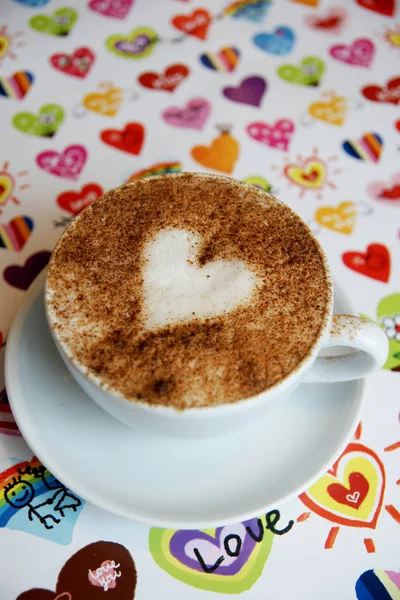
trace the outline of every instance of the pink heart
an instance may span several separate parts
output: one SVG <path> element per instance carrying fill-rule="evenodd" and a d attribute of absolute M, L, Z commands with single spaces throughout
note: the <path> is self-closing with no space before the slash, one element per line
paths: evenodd
<path fill-rule="evenodd" d="M 391 178 L 388 182 L 382 180 L 374 181 L 368 184 L 367 189 L 368 194 L 373 198 L 377 200 L 385 201 L 388 203 L 393 205 L 400 202 L 400 172 L 396 172 Z"/>
<path fill-rule="evenodd" d="M 295 126 L 292 120 L 286 119 L 278 119 L 272 126 L 262 122 L 254 122 L 249 124 L 247 128 L 247 133 L 254 139 L 270 147 L 286 151 L 288 148 L 293 134 L 295 130 Z"/>
<path fill-rule="evenodd" d="M 91 0 L 88 5 L 90 9 L 103 15 L 107 17 L 110 17 L 118 19 L 124 19 L 129 12 L 133 4 L 133 0 Z"/>
<path fill-rule="evenodd" d="M 187 102 L 186 106 L 182 108 L 174 106 L 168 108 L 163 111 L 162 116 L 165 122 L 176 127 L 189 128 L 200 130 L 204 125 L 211 111 L 211 104 L 203 98 L 193 98 Z"/>
<path fill-rule="evenodd" d="M 50 150 L 42 152 L 36 156 L 36 161 L 39 167 L 44 170 L 57 176 L 75 180 L 77 179 L 87 159 L 87 151 L 85 147 L 81 145 L 72 145 L 67 147 L 60 153 Z"/>
<path fill-rule="evenodd" d="M 329 51 L 332 57 L 347 64 L 355 66 L 368 67 L 372 61 L 375 49 L 373 42 L 366 38 L 358 38 L 351 45 L 339 44 L 332 46 Z"/>

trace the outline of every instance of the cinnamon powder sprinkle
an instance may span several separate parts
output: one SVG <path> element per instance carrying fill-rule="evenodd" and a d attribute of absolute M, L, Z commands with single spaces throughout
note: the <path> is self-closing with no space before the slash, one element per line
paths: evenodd
<path fill-rule="evenodd" d="M 96 376 L 106 388 L 117 391 L 129 400 L 174 407 L 178 409 L 219 405 L 254 396 L 276 384 L 299 366 L 307 356 L 325 321 L 330 299 L 330 287 L 322 256 L 307 227 L 291 209 L 264 192 L 226 178 L 184 173 L 178 175 L 149 178 L 124 185 L 107 193 L 83 211 L 61 237 L 53 253 L 48 270 L 47 302 L 50 316 L 60 343 L 88 372 Z M 160 231 L 172 228 L 184 229 L 200 235 L 196 267 L 201 268 L 211 261 L 236 259 L 245 263 L 257 276 L 259 286 L 248 303 L 222 315 L 174 324 L 148 331 L 145 327 L 146 311 L 142 296 L 144 262 L 143 249 Z"/>

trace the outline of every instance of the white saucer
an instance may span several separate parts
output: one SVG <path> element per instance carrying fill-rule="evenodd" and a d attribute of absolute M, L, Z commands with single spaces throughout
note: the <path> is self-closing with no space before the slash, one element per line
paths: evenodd
<path fill-rule="evenodd" d="M 54 345 L 45 320 L 42 276 L 28 292 L 8 336 L 6 360 L 6 384 L 12 411 L 22 433 L 32 450 L 51 472 L 74 492 L 99 507 L 126 518 L 155 526 L 174 528 L 197 528 L 214 527 L 245 520 L 277 507 L 284 501 L 300 493 L 326 472 L 344 449 L 359 421 L 364 385 L 363 381 L 334 384 L 302 385 L 295 394 L 271 407 L 264 420 L 243 432 L 223 437 L 198 441 L 176 440 L 142 434 L 122 425 L 100 409 L 78 386 L 68 373 Z M 353 312 L 342 293 L 336 290 L 335 301 L 336 312 Z"/>

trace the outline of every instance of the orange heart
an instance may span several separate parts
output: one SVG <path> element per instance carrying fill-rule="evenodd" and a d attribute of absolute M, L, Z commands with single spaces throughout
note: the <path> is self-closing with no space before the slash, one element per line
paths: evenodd
<path fill-rule="evenodd" d="M 313 7 L 317 7 L 319 4 L 319 0 L 292 0 L 292 1 L 297 3 L 302 4 Z"/>
<path fill-rule="evenodd" d="M 309 106 L 309 114 L 315 118 L 326 122 L 333 125 L 343 125 L 346 117 L 348 107 L 346 98 L 338 96 L 333 96 L 330 101 L 324 102 L 315 102 Z"/>
<path fill-rule="evenodd" d="M 196 146 L 191 150 L 191 154 L 194 160 L 203 166 L 213 170 L 217 170 L 229 174 L 233 173 L 232 172 L 239 153 L 239 145 L 235 138 L 233 138 L 228 132 L 222 132 L 221 135 L 214 139 L 211 146 L 204 146 L 202 145 Z"/>
<path fill-rule="evenodd" d="M 382 506 L 385 487 L 385 473 L 383 465 L 378 456 L 370 448 L 358 443 L 350 443 L 331 469 L 327 473 L 305 492 L 298 497 L 309 508 L 321 516 L 335 523 L 357 527 L 375 528 Z"/>
<path fill-rule="evenodd" d="M 321 207 L 316 211 L 315 216 L 316 221 L 321 225 L 337 232 L 345 234 L 351 234 L 355 226 L 357 213 L 354 202 L 341 202 L 337 207 L 329 206 Z"/>
<path fill-rule="evenodd" d="M 84 97 L 83 102 L 84 106 L 89 110 L 99 113 L 106 116 L 115 116 L 119 110 L 123 100 L 123 90 L 117 87 L 115 88 L 111 88 L 104 93 L 96 92 L 88 94 Z"/>
<path fill-rule="evenodd" d="M 307 188 L 316 189 L 322 187 L 326 177 L 327 168 L 324 162 L 316 158 L 310 158 L 298 164 L 288 164 L 284 169 L 284 173 L 288 179 L 297 185 Z"/>

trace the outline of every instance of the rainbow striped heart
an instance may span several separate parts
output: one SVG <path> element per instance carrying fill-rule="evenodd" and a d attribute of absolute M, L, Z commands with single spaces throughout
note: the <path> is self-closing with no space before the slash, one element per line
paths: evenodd
<path fill-rule="evenodd" d="M 0 248 L 11 250 L 18 252 L 22 250 L 30 236 L 34 226 L 34 222 L 30 217 L 24 216 L 18 216 L 14 218 L 7 224 L 0 225 Z"/>
<path fill-rule="evenodd" d="M 379 161 L 383 148 L 384 143 L 382 138 L 379 134 L 372 132 L 368 132 L 359 139 L 357 140 L 345 140 L 342 145 L 343 148 L 346 153 L 353 158 L 363 161 L 376 163 Z"/>

